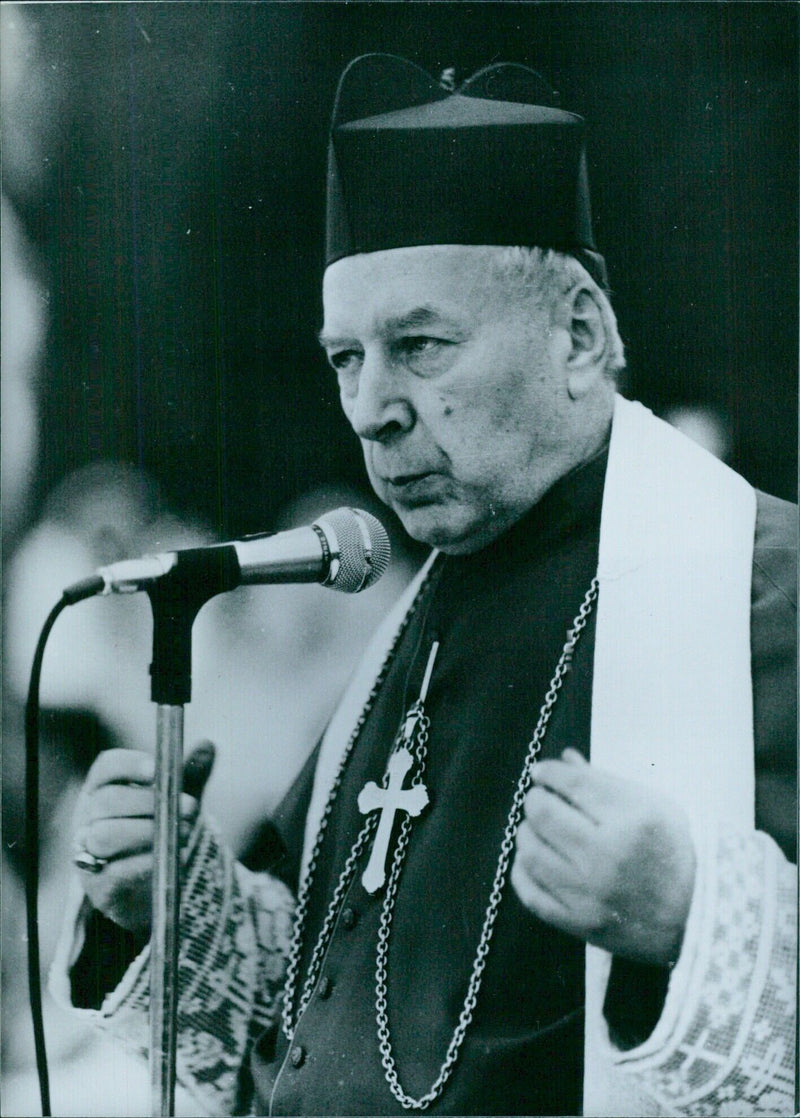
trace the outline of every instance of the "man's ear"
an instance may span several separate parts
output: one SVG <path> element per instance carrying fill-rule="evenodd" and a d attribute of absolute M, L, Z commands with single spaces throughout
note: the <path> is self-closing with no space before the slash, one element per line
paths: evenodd
<path fill-rule="evenodd" d="M 586 395 L 596 381 L 598 375 L 604 374 L 607 357 L 608 341 L 600 307 L 592 289 L 583 284 L 578 284 L 566 296 L 562 310 L 564 326 L 570 337 L 570 348 L 564 363 L 567 380 L 567 388 L 571 398 L 578 399 Z"/>

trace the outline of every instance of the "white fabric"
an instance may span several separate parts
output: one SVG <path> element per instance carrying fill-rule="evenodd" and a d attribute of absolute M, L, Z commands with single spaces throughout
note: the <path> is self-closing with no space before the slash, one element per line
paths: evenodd
<path fill-rule="evenodd" d="M 756 505 L 754 489 L 737 474 L 639 405 L 617 397 L 602 508 L 591 736 L 592 762 L 633 779 L 650 783 L 682 802 L 691 817 L 714 815 L 748 827 L 754 822 L 754 780 L 750 629 L 750 601 Z"/>
<path fill-rule="evenodd" d="M 752 830 L 754 817 L 754 777 L 750 625 L 750 601 L 756 503 L 754 490 L 738 475 L 637 404 L 617 396 L 602 510 L 598 574 L 599 578 L 592 705 L 591 762 L 598 767 L 656 787 L 679 802 L 689 814 L 698 852 L 710 849 L 721 821 Z M 587 1022 L 584 1111 L 586 1115 L 620 1115 L 619 1083 L 612 1087 L 602 1006 L 610 964 L 607 953 L 587 948 Z M 683 953 L 671 981 L 672 1003 L 691 980 L 694 934 L 700 935 L 703 857 Z"/>
<path fill-rule="evenodd" d="M 252 873 L 236 862 L 207 818 L 200 818 L 188 847 L 181 901 L 182 932 L 179 947 L 178 974 L 179 997 L 176 1077 L 194 1101 L 194 1113 L 213 1116 L 241 1113 L 239 1095 L 242 1064 L 260 1033 L 278 1021 L 291 938 L 294 901 L 287 887 L 269 875 Z M 108 993 L 99 1009 L 74 1010 L 85 1020 L 146 1059 L 149 1051 L 149 944 L 130 965 L 118 986 Z M 72 1008 L 69 972 L 85 939 L 85 924 L 90 908 L 76 889 L 70 898 L 63 934 L 50 973 L 49 989 L 58 1003 Z"/>
<path fill-rule="evenodd" d="M 766 833 L 740 830 L 721 823 L 713 846 L 706 849 L 697 907 L 702 916 L 693 933 L 687 932 L 682 981 L 673 978 L 659 1024 L 644 1044 L 624 1054 L 610 1049 L 604 1114 L 622 1116 L 723 1116 L 727 1118 L 785 1118 L 794 1112 L 797 919 L 797 873 Z M 596 1107 L 584 1111 L 588 1115 L 599 1113 Z"/>

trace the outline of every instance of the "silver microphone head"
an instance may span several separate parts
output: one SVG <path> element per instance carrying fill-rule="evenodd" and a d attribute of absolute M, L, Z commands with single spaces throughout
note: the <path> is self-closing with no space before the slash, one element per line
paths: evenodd
<path fill-rule="evenodd" d="M 389 563 L 391 551 L 387 532 L 378 519 L 364 510 L 349 508 L 340 508 L 324 514 L 314 522 L 314 527 L 324 534 L 331 554 L 329 573 L 322 584 L 347 593 L 355 593 L 371 586 L 385 573 Z"/>

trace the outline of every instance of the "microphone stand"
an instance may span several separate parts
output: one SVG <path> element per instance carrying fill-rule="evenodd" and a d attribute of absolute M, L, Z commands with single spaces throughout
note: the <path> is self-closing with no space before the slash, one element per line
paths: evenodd
<path fill-rule="evenodd" d="M 221 549 L 213 562 L 201 550 L 184 552 L 176 568 L 147 587 L 153 615 L 153 658 L 150 668 L 152 701 L 157 704 L 155 763 L 155 791 L 150 978 L 150 1073 L 152 1118 L 171 1118 L 175 1111 L 175 1083 L 177 1032 L 180 889 L 179 800 L 182 782 L 184 706 L 191 699 L 191 633 L 194 620 L 205 601 L 238 584 L 238 562 L 230 549 Z"/>
<path fill-rule="evenodd" d="M 178 827 L 178 810 L 183 750 L 183 705 L 159 704 L 157 710 L 155 789 L 153 900 L 150 971 L 150 1073 L 152 1118 L 168 1118 L 174 1114 L 177 1028 L 177 997 L 178 929 L 180 898 Z"/>

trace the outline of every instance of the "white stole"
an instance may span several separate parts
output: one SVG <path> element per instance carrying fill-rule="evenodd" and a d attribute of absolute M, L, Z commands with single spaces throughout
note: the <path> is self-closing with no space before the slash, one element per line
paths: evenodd
<path fill-rule="evenodd" d="M 750 668 L 750 594 L 755 514 L 755 493 L 743 479 L 641 406 L 617 396 L 601 518 L 591 740 L 591 763 L 631 779 L 653 783 L 680 802 L 691 817 L 699 843 L 716 817 L 752 827 L 754 806 L 752 695 Z M 319 824 L 346 745 L 398 630 L 436 554 L 431 555 L 375 635 L 323 738 L 306 826 L 302 871 L 304 877 Z M 584 1114 L 618 1114 L 609 1098 L 602 1002 L 611 958 L 597 949 L 587 948 L 587 1035 Z"/>
<path fill-rule="evenodd" d="M 753 716 L 750 647 L 750 602 L 756 504 L 754 490 L 738 475 L 641 406 L 617 396 L 603 500 L 598 571 L 599 581 L 592 701 L 591 760 L 595 766 L 658 788 L 680 803 L 689 816 L 698 850 L 709 847 L 718 819 L 748 829 L 754 822 Z M 602 1007 L 610 963 L 609 954 L 589 946 L 586 970 L 586 1049 L 584 1115 L 638 1114 L 635 1101 L 626 1109 L 610 1069 Z M 673 1004 L 681 984 L 691 980 L 689 960 L 681 958 L 670 981 Z"/>

